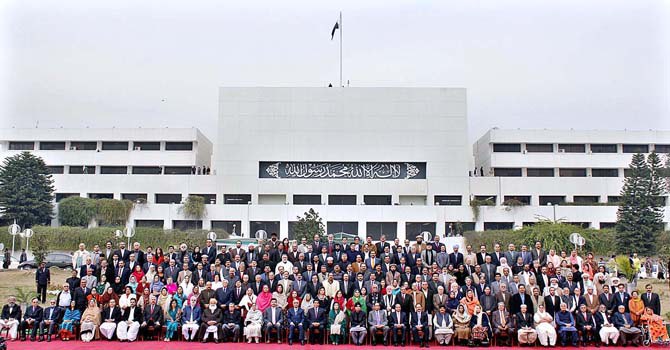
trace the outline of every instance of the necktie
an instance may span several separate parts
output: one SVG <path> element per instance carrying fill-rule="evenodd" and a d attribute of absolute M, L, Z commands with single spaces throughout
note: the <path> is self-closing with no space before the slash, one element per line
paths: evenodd
<path fill-rule="evenodd" d="M 504 312 L 502 311 L 500 311 L 501 318 L 501 322 L 504 327 L 506 324 L 505 315 L 504 317 Z"/>
<path fill-rule="evenodd" d="M 154 309 L 154 305 L 151 306 L 151 312 L 150 310 L 151 315 L 153 315 Z"/>
<path fill-rule="evenodd" d="M 376 311 L 376 315 L 375 319 L 376 319 L 375 321 L 376 325 L 379 325 L 380 323 L 379 311 Z"/>

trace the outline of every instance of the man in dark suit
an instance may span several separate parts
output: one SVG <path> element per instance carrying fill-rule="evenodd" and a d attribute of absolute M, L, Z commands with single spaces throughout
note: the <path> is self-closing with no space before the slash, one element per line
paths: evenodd
<path fill-rule="evenodd" d="M 133 251 L 130 253 L 135 255 L 135 259 L 140 266 L 142 266 L 146 261 L 146 256 L 144 252 L 140 249 L 140 243 L 138 242 L 134 242 L 133 245 Z"/>
<path fill-rule="evenodd" d="M 86 258 L 86 263 L 80 267 L 79 273 L 79 277 L 81 278 L 87 275 L 87 273 L 88 269 L 91 269 L 94 273 L 97 271 L 97 267 L 93 264 L 91 258 L 89 257 Z"/>
<path fill-rule="evenodd" d="M 119 242 L 119 249 L 114 252 L 114 254 L 118 256 L 119 260 L 123 261 L 127 263 L 129 260 L 130 254 L 130 250 L 126 249 L 126 245 L 125 242 Z"/>
<path fill-rule="evenodd" d="M 156 305 L 156 299 L 155 295 L 151 295 L 150 300 L 150 304 L 144 308 L 143 317 L 143 321 L 140 327 L 145 339 L 153 336 L 156 332 L 160 334 L 163 321 L 163 311 L 160 305 Z"/>
<path fill-rule="evenodd" d="M 314 300 L 313 308 L 309 309 L 307 315 L 307 322 L 309 333 L 310 344 L 315 344 L 316 337 L 315 331 L 318 331 L 320 337 L 324 337 L 326 322 L 327 321 L 324 309 L 320 307 L 320 303 L 319 300 Z"/>
<path fill-rule="evenodd" d="M 615 293 L 614 298 L 613 310 L 615 310 L 621 305 L 625 307 L 626 312 L 629 312 L 629 307 L 628 309 L 629 304 L 630 296 L 626 291 L 626 287 L 623 283 L 619 283 L 617 287 L 619 290 Z"/>
<path fill-rule="evenodd" d="M 540 265 L 542 266 L 546 264 L 547 259 L 547 255 L 546 251 L 542 249 L 542 244 L 539 240 L 535 242 L 535 247 L 531 252 L 532 260 L 535 261 L 539 261 Z"/>
<path fill-rule="evenodd" d="M 240 330 L 240 326 L 242 321 L 241 316 L 241 312 L 235 308 L 236 304 L 232 303 L 227 304 L 222 304 L 222 308 L 228 306 L 223 312 L 222 327 L 222 339 L 224 342 L 231 336 L 234 341 L 239 338 Z"/>
<path fill-rule="evenodd" d="M 307 287 L 307 282 L 303 280 L 303 276 L 300 274 L 295 275 L 295 279 L 292 283 L 291 288 L 292 291 L 295 291 L 299 294 L 297 295 L 301 297 L 305 294 Z"/>
<path fill-rule="evenodd" d="M 117 306 L 115 299 L 110 299 L 108 307 L 104 308 L 101 314 L 100 334 L 105 338 L 109 340 L 113 339 L 118 324 L 122 319 L 122 313 L 120 307 Z"/>
<path fill-rule="evenodd" d="M 405 290 L 400 292 L 396 296 L 395 304 L 401 304 L 401 309 L 406 315 L 410 315 L 410 313 L 414 311 L 414 302 L 412 296 L 412 288 L 408 286 Z"/>
<path fill-rule="evenodd" d="M 490 255 L 487 251 L 486 245 L 482 244 L 481 246 L 480 244 L 480 251 L 476 256 L 476 261 L 477 265 L 482 265 L 486 262 L 486 258 L 487 256 L 490 257 Z"/>
<path fill-rule="evenodd" d="M 428 330 L 428 313 L 423 311 L 421 304 L 416 304 L 415 306 L 416 312 L 412 313 L 411 316 L 410 325 L 414 339 L 415 343 L 420 343 L 420 347 L 429 347 L 428 342 L 429 331 Z M 419 334 L 420 330 L 424 334 L 422 335 Z"/>
<path fill-rule="evenodd" d="M 611 316 L 614 308 L 614 297 L 612 293 L 610 293 L 610 290 L 608 285 L 603 285 L 603 291 L 599 296 L 598 298 L 601 305 L 605 305 L 609 315 Z"/>
<path fill-rule="evenodd" d="M 207 239 L 206 242 L 206 246 L 202 249 L 201 253 L 204 255 L 207 255 L 208 259 L 208 264 L 213 264 L 216 258 L 217 253 L 216 251 L 216 247 L 213 246 L 213 242 L 211 239 Z"/>
<path fill-rule="evenodd" d="M 31 306 L 27 307 L 23 315 L 23 319 L 20 324 L 19 328 L 20 332 L 20 337 L 22 341 L 26 341 L 26 330 L 30 330 L 30 340 L 35 341 L 39 325 L 42 321 L 43 317 L 43 309 L 39 306 L 39 302 L 38 298 L 33 298 L 31 302 Z"/>
<path fill-rule="evenodd" d="M 119 277 L 121 278 L 121 282 L 124 286 L 125 285 L 129 282 L 129 278 L 131 273 L 129 269 L 125 266 L 125 261 L 121 260 L 120 260 L 116 269 L 115 270 L 115 277 Z"/>
<path fill-rule="evenodd" d="M 297 328 L 299 335 L 299 340 L 302 346 L 305 342 L 304 325 L 306 321 L 304 311 L 300 307 L 300 302 L 297 300 L 293 300 L 292 308 L 289 309 L 287 313 L 288 331 L 288 342 L 289 346 L 292 345 L 294 338 L 294 332 Z"/>
<path fill-rule="evenodd" d="M 408 325 L 407 314 L 403 312 L 400 304 L 394 304 L 394 311 L 389 313 L 389 324 L 390 330 L 392 334 L 392 341 L 394 346 L 397 346 L 401 344 L 404 345 L 405 341 L 405 336 Z"/>
<path fill-rule="evenodd" d="M 648 307 L 652 309 L 654 314 L 659 315 L 661 314 L 661 307 L 660 298 L 658 294 L 653 292 L 652 287 L 649 283 L 645 286 L 646 292 L 642 294 L 641 298 L 643 302 L 645 307 Z"/>
<path fill-rule="evenodd" d="M 46 262 L 41 262 L 36 272 L 36 277 L 35 277 L 37 288 L 37 293 L 40 298 L 40 303 L 46 303 L 46 297 L 47 287 L 50 282 L 50 270 L 46 268 Z"/>
<path fill-rule="evenodd" d="M 550 287 L 549 291 L 550 294 L 544 297 L 545 301 L 545 308 L 547 313 L 548 313 L 554 317 L 555 313 L 559 311 L 560 311 L 560 303 L 561 305 L 560 297 L 555 294 L 555 289 L 552 287 Z"/>
<path fill-rule="evenodd" d="M 390 245 L 387 241 L 386 243 L 386 236 L 382 234 L 380 237 L 380 241 L 375 244 L 376 250 L 378 256 L 384 253 L 386 247 L 387 249 L 387 246 L 390 250 Z"/>
<path fill-rule="evenodd" d="M 454 267 L 458 267 L 458 266 L 463 264 L 464 262 L 464 258 L 463 254 L 458 251 L 459 249 L 459 245 L 454 245 L 453 248 L 453 252 L 449 254 L 449 261 Z"/>
<path fill-rule="evenodd" d="M 596 339 L 595 345 L 599 347 L 598 335 L 595 331 L 595 322 L 593 316 L 587 309 L 585 304 L 579 305 L 579 309 L 576 313 L 576 327 L 582 335 L 582 346 L 586 347 L 588 343 L 595 339 Z"/>
<path fill-rule="evenodd" d="M 277 306 L 277 301 L 274 297 L 271 300 L 271 306 L 265 309 L 263 313 L 263 317 L 264 327 L 266 335 L 266 343 L 270 342 L 271 335 L 272 333 L 272 329 L 276 329 L 277 343 L 281 345 L 281 338 L 283 321 L 283 316 L 282 309 Z"/>
<path fill-rule="evenodd" d="M 209 302 L 203 309 L 201 319 L 201 324 L 199 330 L 199 337 L 202 343 L 206 343 L 209 337 L 209 334 L 213 334 L 214 342 L 219 344 L 219 341 L 222 337 L 221 333 L 221 329 L 218 325 L 221 319 L 221 309 L 217 307 L 216 299 L 213 298 L 209 300 Z M 216 330 L 212 331 L 208 330 L 209 326 L 215 326 Z"/>
<path fill-rule="evenodd" d="M 52 336 L 54 332 L 58 330 L 58 323 L 62 314 L 61 310 L 56 304 L 56 300 L 52 299 L 50 302 L 50 306 L 44 309 L 42 321 L 39 324 L 39 334 L 40 332 L 39 340 L 40 342 L 44 340 L 44 335 L 47 334 L 47 342 L 50 342 Z"/>
<path fill-rule="evenodd" d="M 91 291 L 91 288 L 88 288 L 86 284 L 86 280 L 82 279 L 80 282 L 80 287 L 76 288 L 73 294 L 72 300 L 75 301 L 75 306 L 82 314 L 87 306 L 88 299 L 87 298 Z"/>
<path fill-rule="evenodd" d="M 522 284 L 518 286 L 518 293 L 512 296 L 510 303 L 510 315 L 514 315 L 520 312 L 521 308 L 521 305 L 527 305 L 530 310 L 533 310 L 534 306 L 530 295 L 526 294 L 526 290 L 525 285 Z"/>

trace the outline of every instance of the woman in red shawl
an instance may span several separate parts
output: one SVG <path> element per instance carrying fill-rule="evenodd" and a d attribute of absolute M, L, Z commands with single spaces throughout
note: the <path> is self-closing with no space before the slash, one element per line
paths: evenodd
<path fill-rule="evenodd" d="M 336 303 L 340 305 L 340 306 L 345 305 L 346 305 L 346 299 L 345 299 L 341 290 L 338 290 L 333 298 L 332 297 L 330 308 L 328 309 L 332 309 L 332 306 Z"/>
<path fill-rule="evenodd" d="M 134 276 L 137 282 L 140 283 L 140 282 L 144 276 L 144 271 L 143 273 L 142 268 L 138 263 L 137 265 L 136 263 L 135 268 L 131 275 Z"/>
<path fill-rule="evenodd" d="M 101 298 L 101 302 L 104 308 L 108 306 L 110 300 L 115 300 L 115 301 L 118 306 L 119 302 L 119 298 L 117 294 L 114 291 L 113 287 L 108 287 L 106 291 L 102 294 Z"/>
<path fill-rule="evenodd" d="M 256 303 L 258 311 L 264 312 L 271 304 L 272 294 L 269 290 L 269 287 L 265 284 L 262 289 L 262 291 L 257 297 Z"/>
<path fill-rule="evenodd" d="M 296 300 L 301 304 L 302 302 L 302 300 L 298 294 L 298 292 L 294 290 L 295 291 L 292 291 L 287 300 L 287 304 L 289 305 L 293 305 L 293 301 Z"/>

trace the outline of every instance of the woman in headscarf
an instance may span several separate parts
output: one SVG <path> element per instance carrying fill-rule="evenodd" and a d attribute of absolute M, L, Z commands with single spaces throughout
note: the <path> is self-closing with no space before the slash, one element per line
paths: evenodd
<path fill-rule="evenodd" d="M 268 285 L 264 285 L 256 300 L 256 305 L 258 309 L 261 313 L 265 311 L 271 304 L 271 300 L 273 296 L 269 289 Z"/>
<path fill-rule="evenodd" d="M 142 294 L 137 302 L 137 306 L 138 306 L 144 310 L 146 306 L 148 306 L 150 302 L 150 298 L 151 296 L 150 291 L 147 287 L 147 289 L 144 289 Z"/>
<path fill-rule="evenodd" d="M 110 288 L 110 284 L 107 280 L 107 276 L 103 274 L 100 276 L 100 280 L 97 286 L 96 287 L 98 294 L 102 295 L 106 291 L 109 286 Z"/>
<path fill-rule="evenodd" d="M 272 298 L 275 298 L 277 301 L 277 306 L 281 308 L 282 310 L 286 310 L 287 304 L 288 306 L 287 295 L 283 292 L 283 287 L 280 283 L 279 285 L 278 283 L 276 291 L 272 293 Z"/>
<path fill-rule="evenodd" d="M 476 300 L 478 299 L 474 297 L 474 293 L 471 289 L 466 292 L 466 296 L 460 300 L 461 304 L 465 305 L 465 306 L 467 310 L 470 315 L 473 315 L 475 310 L 476 306 L 479 306 L 479 300 Z"/>
<path fill-rule="evenodd" d="M 545 311 L 545 304 L 538 305 L 538 310 L 534 316 L 534 320 L 536 325 L 535 330 L 536 330 L 539 341 L 542 346 L 555 346 L 557 338 L 556 331 L 553 324 L 553 317 L 549 313 Z"/>
<path fill-rule="evenodd" d="M 187 296 L 191 294 L 194 287 L 190 280 L 191 275 L 187 275 L 184 279 L 180 284 L 179 286 L 182 287 L 183 291 L 183 293 Z"/>
<path fill-rule="evenodd" d="M 347 334 L 346 325 L 347 321 L 346 314 L 340 304 L 336 302 L 332 306 L 328 318 L 328 322 L 330 333 L 330 340 L 334 346 L 344 342 L 345 337 L 343 335 Z"/>
<path fill-rule="evenodd" d="M 287 305 L 293 305 L 293 301 L 296 300 L 298 300 L 299 304 L 299 306 L 302 301 L 302 297 L 301 299 L 297 291 L 293 290 L 287 300 Z"/>
<path fill-rule="evenodd" d="M 313 308 L 313 300 L 311 294 L 307 293 L 306 293 L 303 298 L 300 305 L 301 309 L 304 311 L 305 315 L 307 315 L 309 309 Z"/>
<path fill-rule="evenodd" d="M 191 261 L 195 264 L 197 264 L 201 262 L 202 260 L 202 254 L 199 246 L 195 246 L 192 253 L 191 254 Z"/>
<path fill-rule="evenodd" d="M 154 282 L 154 278 L 156 275 L 155 265 L 149 265 L 149 267 L 144 277 L 145 287 L 147 284 L 149 285 L 153 283 Z M 137 280 L 140 281 L 140 279 Z"/>
<path fill-rule="evenodd" d="M 446 304 L 447 310 L 448 313 L 452 314 L 457 311 L 456 310 L 459 304 L 460 304 L 460 300 L 461 299 L 457 298 L 457 293 L 453 291 L 450 291 L 448 297 Z"/>
<path fill-rule="evenodd" d="M 329 298 L 326 294 L 325 288 L 321 287 L 318 291 L 317 296 L 316 294 L 315 300 L 319 301 L 320 305 L 325 311 L 327 313 L 329 312 L 330 302 Z"/>
<path fill-rule="evenodd" d="M 356 303 L 360 303 L 363 310 L 364 306 L 362 305 L 366 305 L 366 301 L 364 297 L 363 297 L 358 289 L 355 290 L 354 291 L 354 295 L 347 301 L 346 306 L 347 311 L 350 316 L 352 312 L 353 312 L 355 307 Z M 366 308 L 365 306 L 364 312 L 367 312 Z"/>
<path fill-rule="evenodd" d="M 112 284 L 114 291 L 117 295 L 119 295 L 123 294 L 125 288 L 124 284 L 123 284 L 120 276 L 116 276 L 113 283 Z"/>
<path fill-rule="evenodd" d="M 505 257 L 501 257 L 499 260 L 500 264 L 501 265 L 496 268 L 496 273 L 503 274 L 503 270 L 504 268 L 508 268 L 510 272 L 512 270 L 510 266 L 509 266 L 506 258 Z"/>
<path fill-rule="evenodd" d="M 164 284 L 160 279 L 158 275 L 154 275 L 153 280 L 153 281 L 150 286 L 151 294 L 155 295 L 159 295 L 161 291 L 164 286 Z"/>
<path fill-rule="evenodd" d="M 109 303 L 110 300 L 115 300 L 115 301 L 118 306 L 119 299 L 117 295 L 114 291 L 112 287 L 108 287 L 105 292 L 103 292 L 101 299 L 101 303 L 103 307 L 107 307 Z"/>
<path fill-rule="evenodd" d="M 133 277 L 135 278 L 135 282 L 141 281 L 142 279 L 145 275 L 144 270 L 143 272 L 142 267 L 139 263 L 137 264 L 136 264 L 132 273 L 131 274 L 131 278 Z"/>
<path fill-rule="evenodd" d="M 654 314 L 652 308 L 646 308 L 644 313 L 640 318 L 642 322 L 648 324 L 652 343 L 659 344 L 663 344 L 667 345 L 670 340 L 667 329 L 664 323 L 663 317 L 659 315 Z"/>
<path fill-rule="evenodd" d="M 88 306 L 85 310 L 81 317 L 80 334 L 81 338 L 83 342 L 89 342 L 94 339 L 99 339 L 99 328 L 100 322 L 101 312 L 95 299 L 91 299 L 88 303 Z"/>
<path fill-rule="evenodd" d="M 490 323 L 487 314 L 483 312 L 481 306 L 477 305 L 474 309 L 474 313 L 470 321 L 470 323 L 472 330 L 472 339 L 476 345 L 480 345 L 483 342 L 489 340 L 492 336 Z"/>
<path fill-rule="evenodd" d="M 551 278 L 556 276 L 556 268 L 553 262 L 547 262 L 547 275 L 550 279 Z"/>
<path fill-rule="evenodd" d="M 256 305 L 257 299 L 257 298 L 253 293 L 253 289 L 251 288 L 247 288 L 246 293 L 242 298 L 240 301 L 239 306 L 243 309 L 247 311 L 251 309 L 253 305 Z"/>
<path fill-rule="evenodd" d="M 138 293 L 137 289 L 138 285 L 138 281 L 133 274 L 129 277 L 129 281 L 126 285 L 126 287 L 130 287 L 132 291 L 132 293 Z"/>
<path fill-rule="evenodd" d="M 180 285 L 172 297 L 174 301 L 176 299 L 179 309 L 181 309 L 185 306 L 187 298 L 182 287 Z"/>
<path fill-rule="evenodd" d="M 76 335 L 74 333 L 74 325 L 79 323 L 81 318 L 81 314 L 79 310 L 75 308 L 76 303 L 75 300 L 72 300 L 68 309 L 66 309 L 60 327 L 59 336 L 63 341 L 67 341 L 71 338 L 76 338 Z"/>
<path fill-rule="evenodd" d="M 244 321 L 244 335 L 247 339 L 250 344 L 253 338 L 257 344 L 259 343 L 259 339 L 261 335 L 261 330 L 263 322 L 263 316 L 261 311 L 257 309 L 256 304 L 252 304 L 248 312 Z"/>
<path fill-rule="evenodd" d="M 133 292 L 133 290 L 131 286 L 126 286 L 124 292 L 119 298 L 119 306 L 122 310 L 125 309 L 130 306 L 130 300 L 133 299 L 137 299 L 136 295 Z"/>
<path fill-rule="evenodd" d="M 433 318 L 433 324 L 435 337 L 439 345 L 447 345 L 449 344 L 454 333 L 453 328 L 453 323 L 452 319 L 447 311 L 446 306 L 442 305 L 439 308 L 439 312 L 437 312 Z"/>
<path fill-rule="evenodd" d="M 177 302 L 175 299 L 171 299 L 169 303 L 169 307 L 162 309 L 165 310 L 165 315 L 164 315 L 166 327 L 166 332 L 164 342 L 170 342 L 178 328 L 180 323 L 181 311 Z"/>
<path fill-rule="evenodd" d="M 157 303 L 164 311 L 168 310 L 172 299 L 167 290 L 167 288 L 163 287 L 160 291 L 160 293 L 156 301 Z"/>
<path fill-rule="evenodd" d="M 632 291 L 629 302 L 628 306 L 631 318 L 635 326 L 639 326 L 640 322 L 640 317 L 643 315 L 645 307 L 643 302 L 640 297 L 638 291 Z"/>
<path fill-rule="evenodd" d="M 328 307 L 331 308 L 333 307 L 335 303 L 339 304 L 341 306 L 346 305 L 346 299 L 345 299 L 341 290 L 338 290 L 335 294 L 331 301 L 331 305 Z"/>
<path fill-rule="evenodd" d="M 454 324 L 455 334 L 455 339 L 461 343 L 465 341 L 469 340 L 471 331 L 470 324 L 471 317 L 469 313 L 467 313 L 463 304 L 459 304 L 455 312 L 454 311 L 452 319 Z"/>
<path fill-rule="evenodd" d="M 174 295 L 178 288 L 178 285 L 173 281 L 172 277 L 167 277 L 167 279 L 165 287 L 166 287 L 168 292 L 170 295 Z"/>
<path fill-rule="evenodd" d="M 99 304 L 101 301 L 101 294 L 99 294 L 97 289 L 96 288 L 92 288 L 94 289 L 91 289 L 90 294 L 86 297 L 87 299 L 87 301 L 94 300 Z"/>
<path fill-rule="evenodd" d="M 200 296 L 200 287 L 198 286 L 194 286 L 192 289 L 191 293 L 187 296 L 187 300 L 191 300 L 189 299 L 194 296 L 195 296 L 198 300 Z"/>

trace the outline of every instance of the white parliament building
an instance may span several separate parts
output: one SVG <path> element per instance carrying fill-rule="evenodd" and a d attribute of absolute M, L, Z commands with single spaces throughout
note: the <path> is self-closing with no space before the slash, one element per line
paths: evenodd
<path fill-rule="evenodd" d="M 364 236 L 411 239 L 424 230 L 442 236 L 454 229 L 458 221 L 466 231 L 516 228 L 549 218 L 598 229 L 614 226 L 621 186 L 633 153 L 670 153 L 670 131 L 536 130 L 508 130 L 493 128 L 470 146 L 468 136 L 466 89 L 459 88 L 244 88 L 220 87 L 217 140 L 214 144 L 197 129 L 162 128 L 0 129 L 0 158 L 28 150 L 43 158 L 54 174 L 56 203 L 69 196 L 126 199 L 138 202 L 131 214 L 128 226 L 186 229 L 224 230 L 249 237 L 260 228 L 290 238 L 294 221 L 313 207 L 325 221 L 328 233 L 344 232 Z M 200 221 L 184 217 L 180 205 L 189 194 L 206 198 L 206 215 Z M 493 202 L 480 207 L 476 216 L 470 204 L 471 199 Z M 504 205 L 510 198 L 526 205 L 518 206 Z M 665 222 L 670 218 L 670 207 L 666 196 Z M 210 168 L 209 174 L 202 175 L 202 168 Z"/>

